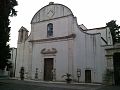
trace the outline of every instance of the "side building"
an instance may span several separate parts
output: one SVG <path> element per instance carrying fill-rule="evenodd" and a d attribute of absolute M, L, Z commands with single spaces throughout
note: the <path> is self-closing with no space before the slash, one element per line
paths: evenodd
<path fill-rule="evenodd" d="M 9 60 L 9 61 L 11 64 L 11 66 L 9 70 L 9 77 L 15 77 L 15 73 L 16 65 L 17 53 L 17 48 L 13 47 L 11 47 L 10 50 L 11 56 Z"/>
<path fill-rule="evenodd" d="M 1 70 L 0 73 L 0 78 L 3 78 L 8 77 L 6 78 L 11 77 L 15 77 L 15 72 L 16 66 L 17 52 L 17 48 L 11 47 L 10 49 L 10 53 L 11 55 L 9 60 L 8 61 L 9 66 L 6 66 L 5 70 Z"/>

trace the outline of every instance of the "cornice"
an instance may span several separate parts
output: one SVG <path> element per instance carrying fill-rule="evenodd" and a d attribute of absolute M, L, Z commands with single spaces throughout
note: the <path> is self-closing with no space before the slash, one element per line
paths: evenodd
<path fill-rule="evenodd" d="M 72 39 L 76 37 L 76 34 L 69 34 L 71 35 L 60 37 L 56 37 L 44 39 L 35 40 L 31 40 L 28 42 L 39 42 L 52 41 L 61 40 L 68 39 Z"/>

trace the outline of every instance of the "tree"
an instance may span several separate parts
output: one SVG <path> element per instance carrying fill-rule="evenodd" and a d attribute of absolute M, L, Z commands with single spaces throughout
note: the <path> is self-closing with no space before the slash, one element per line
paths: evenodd
<path fill-rule="evenodd" d="M 109 28 L 111 32 L 113 43 L 113 44 L 118 43 L 120 43 L 120 29 L 119 31 L 120 27 L 120 25 L 119 27 L 116 23 L 116 20 L 111 20 L 110 22 L 106 23 L 107 27 L 109 27 Z"/>
<path fill-rule="evenodd" d="M 8 60 L 10 57 L 10 48 L 8 42 L 9 42 L 10 32 L 10 27 L 9 26 L 10 22 L 9 17 L 12 16 L 10 17 L 15 16 L 17 15 L 17 11 L 13 8 L 18 5 L 16 0 L 0 0 L 0 69 L 3 70 L 4 70 L 4 68 L 10 64 L 8 64 Z"/>

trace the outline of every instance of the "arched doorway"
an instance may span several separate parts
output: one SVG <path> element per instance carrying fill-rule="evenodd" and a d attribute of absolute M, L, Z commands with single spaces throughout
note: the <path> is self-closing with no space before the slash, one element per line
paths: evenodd
<path fill-rule="evenodd" d="M 114 77 L 115 85 L 120 85 L 120 53 L 114 53 L 113 58 L 114 71 Z"/>

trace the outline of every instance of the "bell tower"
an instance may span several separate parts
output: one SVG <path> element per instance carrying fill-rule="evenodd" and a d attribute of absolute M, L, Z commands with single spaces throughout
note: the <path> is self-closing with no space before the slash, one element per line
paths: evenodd
<path fill-rule="evenodd" d="M 28 32 L 29 32 L 26 28 L 22 26 L 18 32 L 19 32 L 18 39 L 18 43 L 20 43 L 25 42 L 28 37 Z"/>

